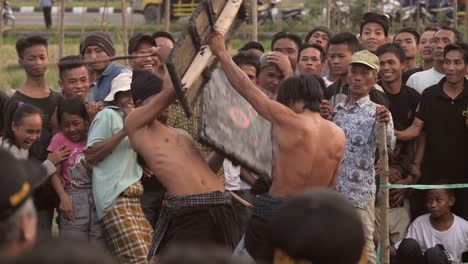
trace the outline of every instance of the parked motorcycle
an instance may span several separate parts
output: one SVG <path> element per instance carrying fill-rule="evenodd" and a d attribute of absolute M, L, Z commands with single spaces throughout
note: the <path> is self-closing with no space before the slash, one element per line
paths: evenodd
<path fill-rule="evenodd" d="M 13 27 L 15 23 L 15 17 L 13 14 L 13 12 L 11 7 L 8 2 L 9 1 L 4 1 L 3 12 L 2 16 L 3 18 L 3 25 Z"/>
<path fill-rule="evenodd" d="M 258 3 L 258 23 L 261 25 L 265 24 L 268 21 L 272 21 L 274 24 L 280 16 L 280 10 L 277 5 L 282 1 L 280 0 L 270 0 L 265 3 L 263 2 Z M 281 19 L 284 20 L 292 19 L 293 20 L 302 21 L 303 17 L 308 12 L 302 8 L 292 8 L 290 9 L 281 9 Z"/>

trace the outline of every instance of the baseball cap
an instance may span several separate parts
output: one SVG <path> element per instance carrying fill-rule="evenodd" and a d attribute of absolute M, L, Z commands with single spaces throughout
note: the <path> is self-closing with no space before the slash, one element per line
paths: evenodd
<path fill-rule="evenodd" d="M 376 12 L 366 12 L 362 17 L 360 27 L 360 31 L 362 34 L 362 30 L 365 25 L 370 22 L 374 22 L 379 24 L 383 27 L 385 34 L 385 36 L 388 36 L 388 32 L 390 24 L 390 20 L 388 16 L 384 14 Z"/>
<path fill-rule="evenodd" d="M 363 64 L 369 67 L 378 71 L 379 71 L 380 67 L 380 63 L 378 57 L 374 54 L 367 50 L 364 50 L 357 52 L 352 55 L 352 59 L 350 64 Z"/>
<path fill-rule="evenodd" d="M 139 44 L 144 43 L 148 43 L 153 46 L 155 47 L 157 46 L 155 41 L 154 38 L 149 35 L 140 33 L 136 33 L 133 37 L 130 38 L 128 48 L 128 54 L 130 54 L 134 52 L 138 47 Z"/>
<path fill-rule="evenodd" d="M 130 89 L 130 85 L 132 81 L 132 73 L 130 72 L 123 72 L 125 73 L 121 73 L 114 78 L 111 83 L 111 90 L 109 94 L 105 97 L 104 101 L 106 102 L 110 102 L 114 101 L 115 97 L 115 95 L 119 92 L 125 91 L 129 91 Z"/>
<path fill-rule="evenodd" d="M 44 168 L 39 164 L 41 163 L 28 160 L 18 160 L 10 153 L 4 149 L 0 149 L 0 166 L 2 169 L 2 175 L 0 178 L 0 221 L 5 219 L 14 214 L 19 207 L 31 196 L 32 191 L 46 180 L 48 176 Z"/>

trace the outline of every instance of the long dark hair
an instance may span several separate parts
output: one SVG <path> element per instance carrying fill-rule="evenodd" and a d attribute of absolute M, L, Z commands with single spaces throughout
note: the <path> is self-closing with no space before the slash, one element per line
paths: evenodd
<path fill-rule="evenodd" d="M 307 76 L 298 76 L 296 77 L 292 77 L 287 79 L 283 82 L 278 90 L 277 99 L 278 102 L 286 106 L 290 107 L 291 104 L 302 101 L 304 102 L 304 108 L 314 112 L 320 112 L 320 105 L 323 98 L 323 81 L 320 83 L 317 77 Z"/>
<path fill-rule="evenodd" d="M 42 114 L 41 110 L 33 105 L 22 102 L 15 102 L 17 103 L 8 104 L 6 108 L 4 113 L 5 119 L 5 123 L 4 130 L 2 133 L 3 138 L 13 145 L 15 141 L 15 137 L 14 133 L 12 129 L 13 124 L 20 124 L 23 119 L 28 116 L 38 114 L 42 118 Z"/>

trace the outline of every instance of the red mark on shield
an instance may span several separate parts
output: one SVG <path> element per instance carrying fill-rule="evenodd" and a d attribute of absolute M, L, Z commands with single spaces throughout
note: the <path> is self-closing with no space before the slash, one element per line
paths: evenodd
<path fill-rule="evenodd" d="M 248 117 L 243 110 L 237 107 L 233 106 L 230 110 L 229 113 L 231 119 L 235 125 L 239 127 L 244 129 L 249 127 L 250 123 Z"/>

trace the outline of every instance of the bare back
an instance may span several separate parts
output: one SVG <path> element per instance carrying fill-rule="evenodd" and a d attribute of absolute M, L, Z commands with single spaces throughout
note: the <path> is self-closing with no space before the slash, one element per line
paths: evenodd
<path fill-rule="evenodd" d="M 337 126 L 331 122 L 321 118 L 319 114 L 307 111 L 297 116 L 303 119 L 303 128 L 299 130 L 286 127 L 280 127 L 276 126 L 272 129 L 275 140 L 274 155 L 275 155 L 272 186 L 270 190 L 270 195 L 274 197 L 290 197 L 302 192 L 308 188 L 315 187 L 325 187 L 334 188 L 336 179 L 341 161 L 343 157 L 345 142 L 345 136 L 342 130 Z"/>
<path fill-rule="evenodd" d="M 203 157 L 196 148 L 190 136 L 184 131 L 167 127 L 156 120 L 149 125 L 139 129 L 129 136 L 133 147 L 145 160 L 149 169 L 155 174 L 158 179 L 166 189 L 169 197 L 180 195 L 186 195 L 211 192 L 216 191 L 224 191 L 224 186 L 208 165 Z"/>

